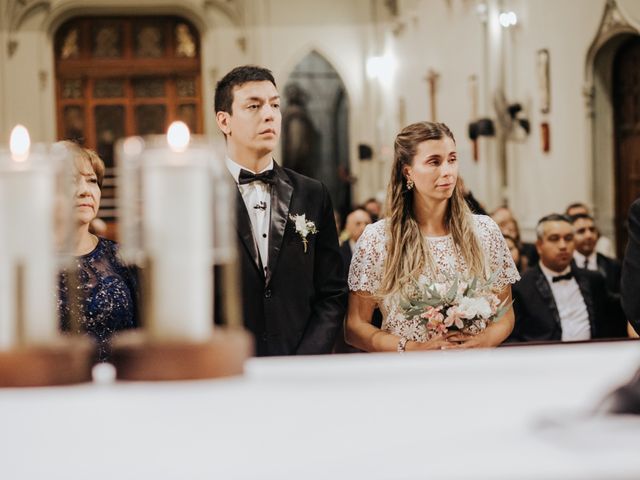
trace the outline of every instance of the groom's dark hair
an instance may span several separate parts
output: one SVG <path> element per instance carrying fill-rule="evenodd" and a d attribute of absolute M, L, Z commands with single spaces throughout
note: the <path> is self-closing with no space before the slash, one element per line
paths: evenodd
<path fill-rule="evenodd" d="M 257 81 L 269 81 L 275 86 L 277 85 L 271 71 L 265 68 L 253 65 L 243 65 L 235 68 L 225 75 L 216 85 L 214 105 L 215 112 L 223 111 L 232 114 L 233 91 L 234 87 L 241 86 L 246 83 Z"/>

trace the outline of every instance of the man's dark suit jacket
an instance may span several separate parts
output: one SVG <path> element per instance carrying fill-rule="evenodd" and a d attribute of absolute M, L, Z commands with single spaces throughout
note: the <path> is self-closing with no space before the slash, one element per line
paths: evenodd
<path fill-rule="evenodd" d="M 348 275 L 350 265 L 353 253 L 351 249 L 350 240 L 346 239 L 339 248 L 345 270 L 345 275 L 349 276 Z"/>
<path fill-rule="evenodd" d="M 605 278 L 608 291 L 615 294 L 619 294 L 620 290 L 621 272 L 621 264 L 616 260 L 608 257 L 599 253 L 598 252 L 596 258 L 598 270 Z"/>
<path fill-rule="evenodd" d="M 628 320 L 636 331 L 640 333 L 640 198 L 634 201 L 630 208 L 628 218 L 628 232 L 629 236 L 622 268 L 621 293 L 623 307 Z"/>
<path fill-rule="evenodd" d="M 251 221 L 239 190 L 236 199 L 239 262 L 240 266 L 243 318 L 245 327 L 254 335 L 257 356 L 330 353 L 346 311 L 347 287 L 340 254 L 331 200 L 327 190 L 322 183 L 281 167 L 274 162 L 275 185 L 271 186 L 271 215 L 267 269 L 263 272 L 259 253 L 252 231 Z M 307 235 L 308 247 L 305 253 L 302 239 L 289 215 L 303 215 L 317 227 L 317 233 Z"/>
<path fill-rule="evenodd" d="M 508 340 L 510 342 L 544 341 L 562 341 L 562 332 L 559 314 L 551 288 L 539 265 L 536 264 L 525 271 L 520 281 L 513 286 L 513 292 L 515 319 L 514 329 Z M 607 311 L 608 301 L 604 279 L 600 273 L 576 268 L 572 265 L 572 270 L 584 299 L 588 314 L 591 331 L 591 338 L 607 338 L 621 336 L 625 336 L 618 322 L 610 322 Z"/>

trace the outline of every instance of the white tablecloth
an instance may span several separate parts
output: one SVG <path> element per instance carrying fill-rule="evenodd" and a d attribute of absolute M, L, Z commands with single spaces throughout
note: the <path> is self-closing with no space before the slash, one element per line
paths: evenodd
<path fill-rule="evenodd" d="M 252 359 L 243 378 L 192 382 L 91 384 L 72 387 L 0 390 L 0 479 L 186 479 L 399 479 L 438 478 L 537 479 L 640 478 L 640 419 L 632 417 L 601 418 L 588 413 L 607 391 L 626 381 L 640 365 L 640 341 L 584 345 L 513 348 L 479 351 Z"/>

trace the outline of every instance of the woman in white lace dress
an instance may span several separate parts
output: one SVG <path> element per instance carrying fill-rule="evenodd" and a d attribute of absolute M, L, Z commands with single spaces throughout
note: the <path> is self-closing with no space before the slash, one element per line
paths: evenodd
<path fill-rule="evenodd" d="M 511 284 L 520 278 L 500 230 L 490 216 L 472 215 L 464 200 L 458 182 L 458 166 L 455 140 L 447 126 L 440 123 L 420 122 L 407 127 L 396 137 L 394 161 L 387 193 L 386 218 L 368 226 L 360 238 L 354 253 L 349 274 L 350 295 L 346 331 L 346 342 L 364 351 L 396 351 L 497 346 L 507 338 L 513 328 L 514 316 L 512 308 L 498 321 L 492 323 L 482 332 L 474 336 L 460 333 L 432 336 L 420 319 L 405 317 L 399 303 L 407 286 L 424 274 L 430 283 L 452 275 L 483 278 L 494 277 L 493 289 L 500 299 L 511 303 Z M 380 307 L 384 317 L 381 330 L 371 324 L 372 314 L 376 306 Z"/>

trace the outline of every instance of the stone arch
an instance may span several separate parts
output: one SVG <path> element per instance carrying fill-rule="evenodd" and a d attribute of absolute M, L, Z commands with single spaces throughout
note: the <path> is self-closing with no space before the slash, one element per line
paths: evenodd
<path fill-rule="evenodd" d="M 347 89 L 341 76 L 330 61 L 316 50 L 312 49 L 292 68 L 281 92 L 283 100 L 282 160 L 283 165 L 320 180 L 326 185 L 332 197 L 335 208 L 342 212 L 349 208 L 351 201 L 351 191 L 350 186 L 349 99 Z"/>
<path fill-rule="evenodd" d="M 51 9 L 43 25 L 43 29 L 51 39 L 60 26 L 73 17 L 88 16 L 117 15 L 121 16 L 158 15 L 175 15 L 183 17 L 191 22 L 202 36 L 207 30 L 205 10 L 188 2 L 181 3 L 177 2 L 165 2 L 153 5 L 139 4 L 135 5 L 115 4 L 107 0 L 102 4 L 87 4 L 81 0 L 76 0 L 61 4 Z"/>
<path fill-rule="evenodd" d="M 612 72 L 614 59 L 620 47 L 631 37 L 639 35 L 639 31 L 618 7 L 616 0 L 608 0 L 605 6 L 599 28 L 588 50 L 585 63 L 585 83 L 583 91 L 586 104 L 588 141 L 587 150 L 589 157 L 586 163 L 591 185 L 591 201 L 599 228 L 603 234 L 613 240 L 615 236 L 616 209 L 615 204 L 615 156 L 613 106 L 612 102 L 613 84 Z"/>

